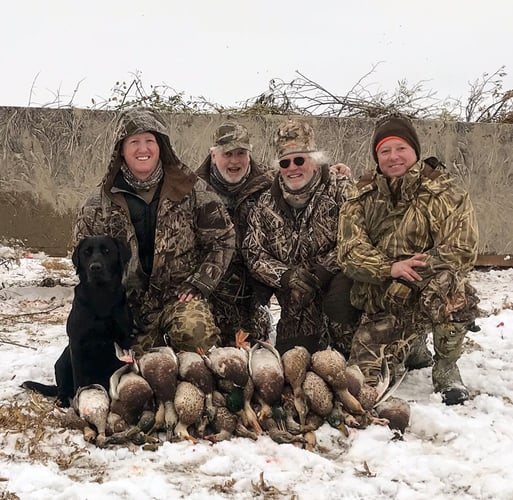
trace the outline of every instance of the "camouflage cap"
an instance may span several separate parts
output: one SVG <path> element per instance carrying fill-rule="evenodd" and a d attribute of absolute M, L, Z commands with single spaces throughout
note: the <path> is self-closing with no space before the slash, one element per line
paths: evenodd
<path fill-rule="evenodd" d="M 274 140 L 278 158 L 279 158 L 292 153 L 304 153 L 317 151 L 317 147 L 315 143 L 315 135 L 311 126 L 306 121 L 294 119 L 289 119 L 288 121 L 279 125 Z"/>
<path fill-rule="evenodd" d="M 213 137 L 214 145 L 220 147 L 225 153 L 239 148 L 251 151 L 253 146 L 250 143 L 249 134 L 247 128 L 236 122 L 225 122 L 216 129 Z"/>

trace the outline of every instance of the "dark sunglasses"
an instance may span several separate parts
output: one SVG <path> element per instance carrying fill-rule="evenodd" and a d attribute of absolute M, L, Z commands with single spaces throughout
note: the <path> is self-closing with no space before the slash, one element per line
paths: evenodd
<path fill-rule="evenodd" d="M 302 166 L 305 162 L 305 158 L 301 156 L 297 156 L 292 159 L 293 162 L 296 166 Z M 288 168 L 290 166 L 291 160 L 291 159 L 283 159 L 279 161 L 279 166 L 284 169 Z"/>

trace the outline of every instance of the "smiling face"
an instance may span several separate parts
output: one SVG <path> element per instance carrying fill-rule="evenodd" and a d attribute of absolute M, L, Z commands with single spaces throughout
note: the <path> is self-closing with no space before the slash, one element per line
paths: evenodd
<path fill-rule="evenodd" d="M 121 153 L 127 166 L 135 177 L 140 180 L 146 180 L 155 170 L 159 161 L 160 149 L 154 134 L 149 132 L 145 132 L 128 136 L 123 141 Z"/>
<path fill-rule="evenodd" d="M 286 186 L 292 191 L 300 190 L 310 182 L 319 166 L 307 153 L 293 153 L 280 157 L 280 162 L 283 160 L 291 160 L 287 168 L 280 167 L 280 174 Z M 298 157 L 304 158 L 304 164 L 298 165 L 293 160 Z"/>
<path fill-rule="evenodd" d="M 211 152 L 211 160 L 213 164 L 215 164 L 220 174 L 227 183 L 235 184 L 241 181 L 248 172 L 250 161 L 249 151 L 242 148 L 237 148 L 227 152 L 223 152 L 222 148 L 214 148 Z"/>
<path fill-rule="evenodd" d="M 407 142 L 397 138 L 396 138 L 385 141 L 377 151 L 378 166 L 385 177 L 401 177 L 417 162 L 417 158 L 415 150 Z"/>

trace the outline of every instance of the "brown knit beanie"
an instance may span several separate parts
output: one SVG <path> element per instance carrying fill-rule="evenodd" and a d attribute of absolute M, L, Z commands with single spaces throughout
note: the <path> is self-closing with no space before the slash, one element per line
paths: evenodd
<path fill-rule="evenodd" d="M 377 147 L 381 145 L 387 138 L 397 137 L 407 142 L 414 150 L 419 161 L 421 152 L 420 142 L 416 132 L 409 118 L 403 115 L 397 113 L 393 113 L 384 117 L 377 121 L 372 141 L 372 154 L 374 159 L 378 164 L 377 151 Z"/>

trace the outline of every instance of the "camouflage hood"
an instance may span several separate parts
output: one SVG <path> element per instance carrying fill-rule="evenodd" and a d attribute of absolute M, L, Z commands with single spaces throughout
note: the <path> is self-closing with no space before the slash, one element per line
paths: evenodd
<path fill-rule="evenodd" d="M 182 165 L 180 160 L 172 148 L 166 124 L 160 115 L 155 111 L 149 108 L 139 107 L 125 110 L 118 117 L 115 127 L 115 144 L 107 173 L 104 179 L 104 183 L 111 185 L 115 176 L 119 170 L 122 161 L 121 152 L 121 146 L 123 141 L 127 136 L 139 133 L 150 132 L 155 135 L 160 149 L 160 158 L 163 164 L 164 170 L 171 166 L 180 166 Z"/>

